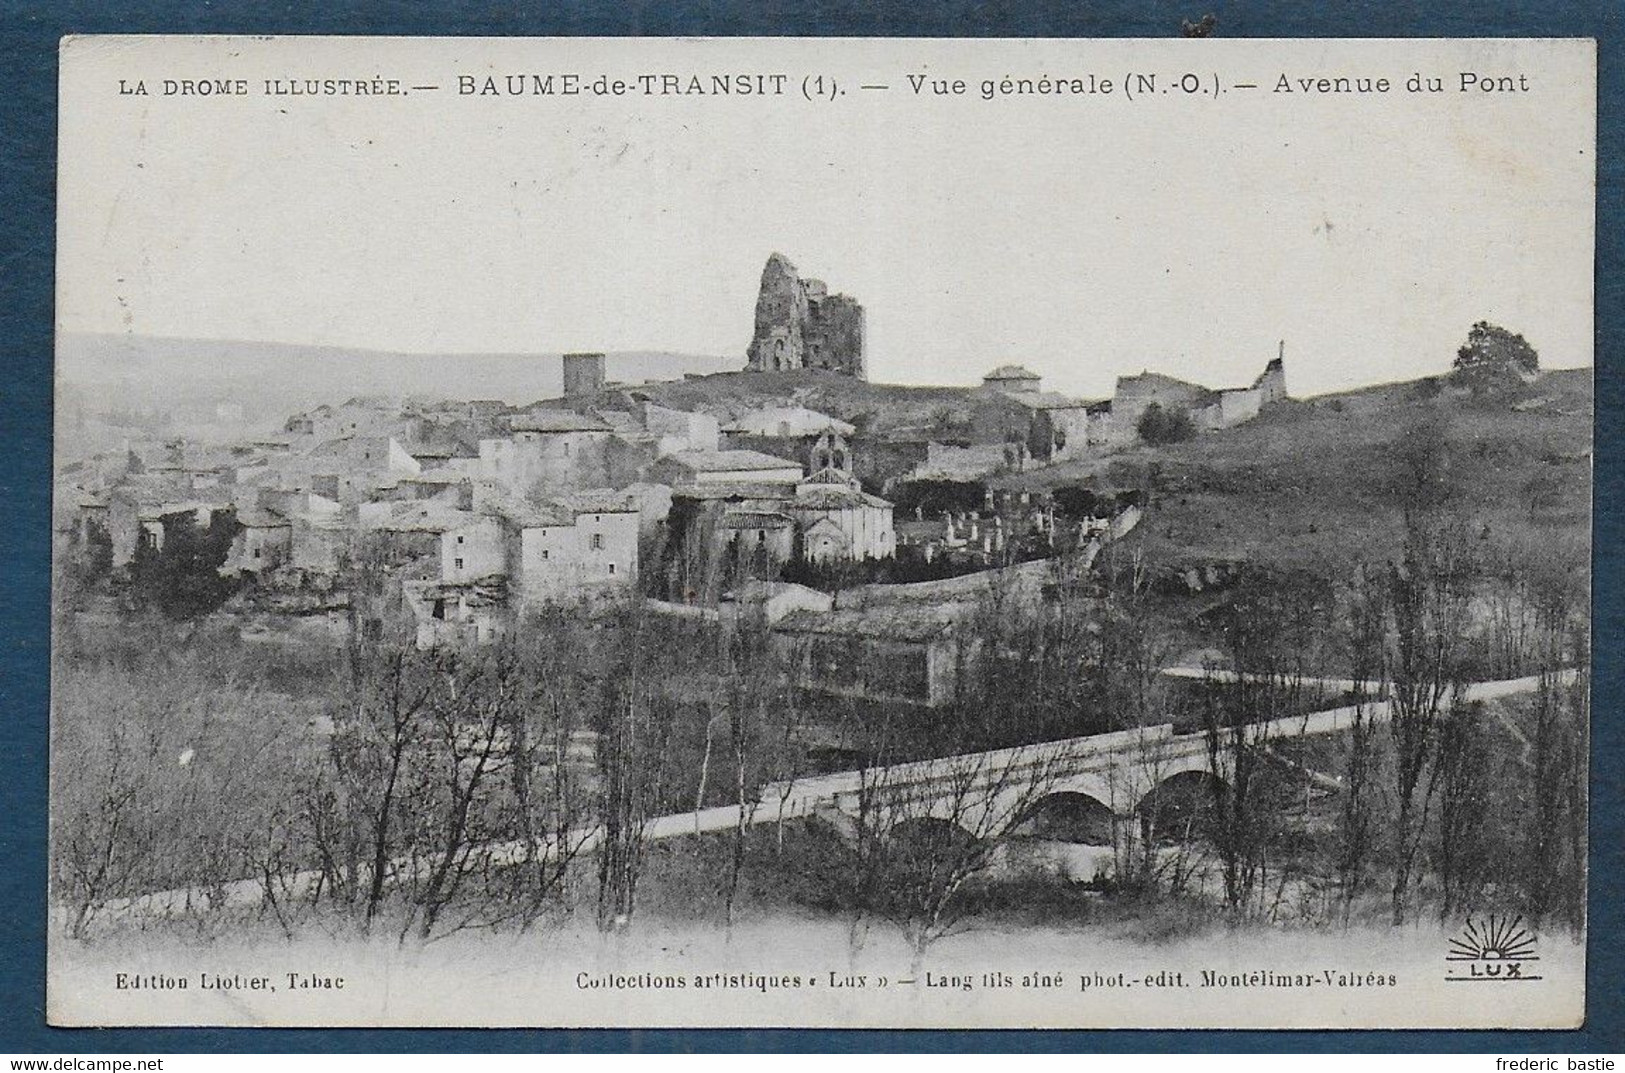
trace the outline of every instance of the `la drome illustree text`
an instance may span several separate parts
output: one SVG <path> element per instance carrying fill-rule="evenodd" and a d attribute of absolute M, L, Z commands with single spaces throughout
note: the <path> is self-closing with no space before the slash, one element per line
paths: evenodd
<path fill-rule="evenodd" d="M 1275 97 L 1376 96 L 1391 94 L 1467 94 L 1485 96 L 1533 92 L 1528 74 L 1498 70 L 1439 73 L 1407 72 L 1397 74 L 1281 72 L 1262 78 L 1245 79 L 1194 71 L 1060 74 L 1038 73 L 969 78 L 915 72 L 856 83 L 825 74 L 799 75 L 783 72 L 687 73 L 459 73 L 450 78 L 414 80 L 378 75 L 363 77 L 137 77 L 118 80 L 118 95 L 137 97 L 311 97 L 392 98 L 420 94 L 450 94 L 466 98 L 537 97 L 578 98 L 658 97 L 753 98 L 795 97 L 828 101 L 856 94 L 993 101 L 1021 97 L 1057 98 L 1257 95 Z"/>

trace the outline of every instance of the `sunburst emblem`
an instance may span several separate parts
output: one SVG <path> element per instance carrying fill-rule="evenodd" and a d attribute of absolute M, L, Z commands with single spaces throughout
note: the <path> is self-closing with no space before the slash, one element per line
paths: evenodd
<path fill-rule="evenodd" d="M 1469 917 L 1461 933 L 1450 941 L 1448 960 L 1535 960 L 1539 957 L 1535 953 L 1536 936 L 1522 924 L 1522 916 L 1506 917 L 1491 915 L 1480 926 Z"/>
<path fill-rule="evenodd" d="M 1527 973 L 1539 959 L 1536 949 L 1537 938 L 1532 929 L 1526 927 L 1522 916 L 1503 916 L 1491 915 L 1480 922 L 1469 917 L 1460 933 L 1450 941 L 1446 961 L 1467 964 L 1461 969 L 1452 968 L 1446 975 L 1449 980 L 1504 980 L 1528 981 L 1542 978 Z"/>

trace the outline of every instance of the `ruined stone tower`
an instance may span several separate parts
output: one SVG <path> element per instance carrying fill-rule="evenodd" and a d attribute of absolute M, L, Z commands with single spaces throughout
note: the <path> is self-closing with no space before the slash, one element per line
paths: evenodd
<path fill-rule="evenodd" d="M 771 254 L 763 271 L 756 309 L 754 334 L 748 350 L 747 369 L 767 371 L 806 369 L 830 370 L 859 378 L 866 377 L 864 308 L 850 296 L 829 293 L 822 280 L 800 278 L 794 265 L 780 253 Z"/>

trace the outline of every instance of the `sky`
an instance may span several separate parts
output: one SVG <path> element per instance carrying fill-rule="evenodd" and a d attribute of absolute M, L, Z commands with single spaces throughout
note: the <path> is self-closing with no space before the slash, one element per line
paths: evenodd
<path fill-rule="evenodd" d="M 1472 323 L 1485 318 L 1525 334 L 1551 368 L 1592 363 L 1594 70 L 1591 46 L 1579 42 L 515 41 L 161 39 L 70 40 L 64 56 L 60 183 L 59 330 L 303 343 L 422 353 L 657 350 L 745 357 L 761 266 L 773 250 L 866 305 L 871 380 L 967 384 L 998 364 L 1020 361 L 1068 394 L 1108 396 L 1115 376 L 1153 369 L 1222 387 L 1249 382 L 1284 341 L 1293 392 L 1309 394 L 1445 371 Z M 456 94 L 458 75 L 786 72 L 786 97 L 481 97 Z M 266 77 L 377 77 L 443 88 L 395 98 L 289 98 L 259 94 Z M 1091 73 L 1117 84 L 1110 95 L 980 99 L 983 78 Z M 1280 76 L 1386 75 L 1389 94 L 1274 93 Z M 164 97 L 162 79 L 246 77 L 256 92 L 244 97 Z M 1460 72 L 1527 76 L 1527 93 L 1459 92 Z M 1186 95 L 1173 81 L 1183 72 L 1261 88 Z M 907 75 L 966 80 L 964 95 L 914 94 Z M 846 92 L 830 101 L 805 101 L 798 84 L 820 73 Z M 1156 74 L 1161 92 L 1128 97 L 1121 85 L 1133 72 Z M 1445 93 L 1403 92 L 1412 73 L 1442 77 Z"/>

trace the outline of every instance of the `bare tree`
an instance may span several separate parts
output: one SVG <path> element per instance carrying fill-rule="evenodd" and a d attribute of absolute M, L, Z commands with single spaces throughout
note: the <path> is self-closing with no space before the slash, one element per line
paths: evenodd
<path fill-rule="evenodd" d="M 1434 861 L 1441 893 L 1439 910 L 1442 923 L 1455 918 L 1458 913 L 1473 911 L 1478 906 L 1499 852 L 1490 835 L 1488 812 L 1491 806 L 1491 749 L 1484 723 L 1485 714 L 1481 703 L 1453 704 L 1442 723 L 1438 753 L 1439 818 Z"/>
<path fill-rule="evenodd" d="M 133 727 L 121 719 L 108 724 L 95 752 L 77 751 L 80 773 L 74 797 L 78 798 L 88 783 L 94 786 L 81 802 L 60 794 L 53 801 L 54 851 L 52 855 L 55 895 L 69 906 L 68 933 L 75 938 L 84 938 L 97 911 L 111 895 L 129 893 L 152 849 L 138 829 L 138 811 L 148 775 L 156 761 L 156 740 L 133 732 Z M 59 696 L 58 725 L 64 722 L 60 714 L 65 706 Z"/>
<path fill-rule="evenodd" d="M 1388 602 L 1394 639 L 1386 661 L 1390 671 L 1390 732 L 1393 751 L 1395 817 L 1393 822 L 1394 872 L 1390 903 L 1392 921 L 1396 926 L 1405 922 L 1413 875 L 1437 787 L 1436 760 L 1442 728 L 1452 709 L 1460 705 L 1464 681 L 1463 655 L 1470 564 L 1459 528 L 1413 513 L 1408 519 L 1403 561 L 1388 569 Z"/>
<path fill-rule="evenodd" d="M 1531 803 L 1520 868 L 1526 909 L 1536 921 L 1555 916 L 1577 932 L 1584 924 L 1586 876 L 1587 765 L 1590 715 L 1589 632 L 1575 622 L 1585 606 L 1577 589 L 1550 576 L 1541 586 L 1540 681 L 1534 700 L 1527 783 Z"/>
<path fill-rule="evenodd" d="M 667 748 L 675 721 L 673 701 L 662 689 L 662 672 L 670 667 L 660 658 L 667 650 L 652 618 L 635 607 L 622 610 L 612 660 L 613 673 L 603 681 L 598 736 L 598 754 L 601 779 L 598 814 L 601 836 L 598 848 L 598 927 L 605 932 L 620 932 L 630 925 L 635 907 L 637 884 L 643 868 L 645 827 L 661 801 L 670 764 Z"/>
<path fill-rule="evenodd" d="M 168 631 L 162 645 L 150 645 L 115 659 L 58 667 L 52 749 L 73 765 L 74 777 L 54 780 L 52 804 L 52 898 L 65 908 L 68 932 L 86 938 L 95 922 L 147 895 L 174 893 L 144 904 L 143 914 L 182 917 L 201 931 L 211 931 L 220 923 L 208 913 L 234 881 L 258 876 L 264 847 L 272 832 L 280 843 L 292 838 L 284 821 L 286 788 L 305 753 L 287 734 L 287 713 L 238 670 L 221 665 L 219 645 L 189 627 Z"/>
<path fill-rule="evenodd" d="M 858 909 L 875 913 L 898 927 L 914 953 L 916 970 L 933 943 L 964 927 L 971 907 L 966 896 L 972 884 L 984 877 L 1017 826 L 1053 790 L 1060 763 L 1053 746 L 1035 745 L 891 766 L 869 767 L 863 772 L 856 832 L 857 877 L 862 886 Z"/>
<path fill-rule="evenodd" d="M 1231 913 L 1239 918 L 1253 911 L 1262 892 L 1281 808 L 1271 746 L 1279 722 L 1305 713 L 1308 698 L 1304 680 L 1326 615 L 1326 594 L 1313 578 L 1271 578 L 1257 583 L 1233 601 L 1223 617 L 1222 638 L 1233 669 L 1225 675 L 1210 663 L 1197 703 L 1208 751 L 1214 812 L 1212 834 L 1222 867 L 1225 899 Z"/>
<path fill-rule="evenodd" d="M 760 786 L 774 779 L 784 779 L 787 788 L 801 755 L 795 739 L 800 708 L 795 702 L 787 675 L 774 650 L 765 614 L 758 608 L 744 611 L 721 637 L 721 665 L 728 685 L 725 709 L 731 765 L 732 802 L 739 811 L 731 834 L 728 872 L 724 890 L 725 921 L 731 935 L 746 859 L 748 829 L 761 802 Z M 776 711 L 779 727 L 771 722 Z"/>
<path fill-rule="evenodd" d="M 420 938 L 428 939 L 472 871 L 490 867 L 490 848 L 509 832 L 501 826 L 502 810 L 497 802 L 487 800 L 512 762 L 514 729 L 537 700 L 533 682 L 525 672 L 518 649 L 511 639 L 485 650 L 467 653 L 452 649 L 437 651 L 427 673 L 432 683 L 419 777 L 414 780 L 421 825 L 418 842 L 428 851 L 426 880 L 413 891 L 412 908 L 403 924 L 402 935 L 415 923 Z"/>
<path fill-rule="evenodd" d="M 964 925 L 971 907 L 967 893 L 986 873 L 1021 822 L 1053 789 L 1060 764 L 1054 745 L 1010 745 L 1043 721 L 1042 696 L 1032 683 L 1043 672 L 1045 633 L 1034 625 L 1035 607 L 1018 589 L 994 579 L 959 637 L 958 692 L 951 704 L 933 714 L 927 743 L 906 713 L 886 707 L 851 706 L 868 761 L 859 775 L 856 816 L 848 833 L 852 846 L 849 896 L 855 925 L 873 915 L 897 925 L 913 950 L 917 966 L 932 944 Z"/>
<path fill-rule="evenodd" d="M 530 617 L 525 626 L 526 643 L 523 651 L 535 694 L 530 702 L 511 713 L 509 777 L 513 815 L 511 826 L 522 844 L 515 867 L 506 871 L 506 898 L 517 907 L 520 926 L 527 929 L 566 894 L 572 866 L 583 851 L 590 836 L 587 823 L 594 759 L 580 755 L 591 732 L 581 717 L 587 694 L 581 675 L 580 633 L 573 609 L 551 606 Z"/>
<path fill-rule="evenodd" d="M 1100 730 L 1121 730 L 1155 725 L 1167 720 L 1169 699 L 1163 670 L 1174 654 L 1166 626 L 1156 620 L 1151 608 L 1151 569 L 1140 551 L 1123 552 L 1114 546 L 1101 552 L 1099 569 L 1104 579 L 1103 605 L 1100 610 L 1089 686 L 1102 710 L 1097 722 Z"/>
<path fill-rule="evenodd" d="M 1370 882 L 1371 860 L 1377 839 L 1374 795 L 1378 769 L 1371 704 L 1386 689 L 1386 590 L 1362 567 L 1350 595 L 1347 617 L 1354 698 L 1342 790 L 1336 866 L 1342 921 L 1349 925 L 1355 904 Z"/>
<path fill-rule="evenodd" d="M 393 858 L 401 847 L 401 828 L 409 825 L 412 803 L 405 794 L 410 762 L 427 732 L 434 682 L 416 648 L 409 613 L 402 606 L 386 548 L 376 544 L 361 548 L 344 570 L 349 579 L 349 627 L 336 696 L 329 713 L 333 726 L 330 749 L 335 776 L 349 815 L 348 857 L 344 867 L 350 899 L 358 902 L 364 930 L 370 930 L 383 905 Z"/>

